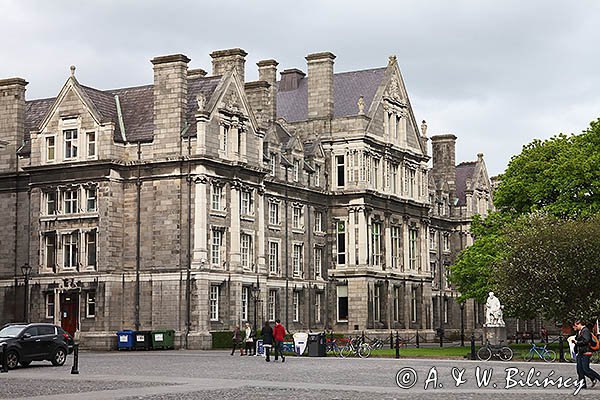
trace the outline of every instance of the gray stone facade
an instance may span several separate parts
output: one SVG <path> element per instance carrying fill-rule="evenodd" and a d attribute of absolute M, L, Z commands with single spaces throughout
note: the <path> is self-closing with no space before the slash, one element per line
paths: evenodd
<path fill-rule="evenodd" d="M 24 289 L 20 266 L 28 262 L 33 268 L 29 286 L 29 320 L 54 322 L 80 334 L 84 347 L 114 348 L 117 330 L 136 328 L 144 330 L 171 328 L 177 331 L 177 346 L 210 348 L 212 331 L 231 330 L 236 324 L 280 318 L 290 331 L 332 329 L 339 332 L 385 333 L 394 330 L 431 337 L 439 326 L 456 331 L 461 326 L 456 292 L 445 282 L 445 269 L 462 249 L 471 243 L 469 228 L 472 215 L 487 213 L 492 206 L 490 184 L 481 155 L 476 162 L 455 165 L 454 135 L 432 136 L 433 166 L 430 170 L 426 126 L 417 125 L 395 56 L 383 68 L 334 74 L 334 54 L 317 53 L 306 56 L 308 75 L 297 69 L 283 71 L 278 82 L 276 60 L 259 61 L 259 81 L 245 82 L 245 51 L 238 48 L 213 52 L 213 74 L 188 69 L 189 59 L 181 54 L 153 58 L 154 80 L 153 85 L 102 91 L 79 84 L 73 69 L 57 98 L 25 101 L 25 81 L 17 79 L 0 80 L 0 198 L 2 227 L 0 251 L 0 322 L 22 320 Z M 469 301 L 463 311 L 468 331 L 479 328 L 480 306 Z"/>

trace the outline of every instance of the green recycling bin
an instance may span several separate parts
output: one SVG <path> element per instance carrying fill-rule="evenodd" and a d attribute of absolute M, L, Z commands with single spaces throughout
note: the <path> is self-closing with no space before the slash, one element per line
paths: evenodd
<path fill-rule="evenodd" d="M 152 349 L 174 349 L 174 344 L 175 330 L 155 330 L 151 332 Z"/>

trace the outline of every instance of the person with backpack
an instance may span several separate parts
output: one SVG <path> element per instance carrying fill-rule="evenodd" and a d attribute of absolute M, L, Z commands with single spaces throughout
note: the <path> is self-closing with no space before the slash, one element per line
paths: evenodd
<path fill-rule="evenodd" d="M 237 347 L 239 347 L 240 351 L 240 356 L 244 355 L 243 354 L 243 347 L 241 344 L 241 340 L 242 340 L 240 328 L 239 326 L 236 326 L 232 337 L 232 343 L 233 347 L 231 352 L 231 356 L 233 356 Z"/>
<path fill-rule="evenodd" d="M 600 346 L 597 337 L 591 333 L 590 329 L 586 326 L 582 320 L 577 320 L 574 325 L 574 327 L 577 333 L 574 339 L 577 351 L 577 372 L 579 381 L 583 381 L 582 388 L 587 388 L 585 377 L 591 378 L 591 387 L 594 387 L 599 380 L 600 382 L 600 375 L 594 370 L 590 368 L 590 361 L 593 351 L 597 351 Z"/>

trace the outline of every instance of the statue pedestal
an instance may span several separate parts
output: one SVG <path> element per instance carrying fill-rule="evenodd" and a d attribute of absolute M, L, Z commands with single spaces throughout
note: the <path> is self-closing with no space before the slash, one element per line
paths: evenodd
<path fill-rule="evenodd" d="M 505 326 L 499 327 L 492 327 L 484 326 L 484 338 L 492 345 L 497 345 L 501 344 L 507 345 L 507 339 L 506 328 Z"/>

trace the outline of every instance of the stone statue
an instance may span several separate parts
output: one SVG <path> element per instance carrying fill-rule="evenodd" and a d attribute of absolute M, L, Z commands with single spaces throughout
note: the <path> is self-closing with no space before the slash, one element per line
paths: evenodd
<path fill-rule="evenodd" d="M 197 110 L 200 111 L 204 111 L 206 100 L 205 96 L 201 93 L 200 93 L 196 96 L 197 106 Z"/>
<path fill-rule="evenodd" d="M 360 96 L 357 103 L 358 108 L 359 112 L 360 115 L 364 114 L 365 103 L 364 98 L 363 96 Z"/>
<path fill-rule="evenodd" d="M 493 292 L 489 292 L 489 295 L 486 304 L 486 320 L 485 327 L 504 327 L 505 323 L 503 319 L 503 307 L 500 303 L 499 299 L 495 296 Z"/>

